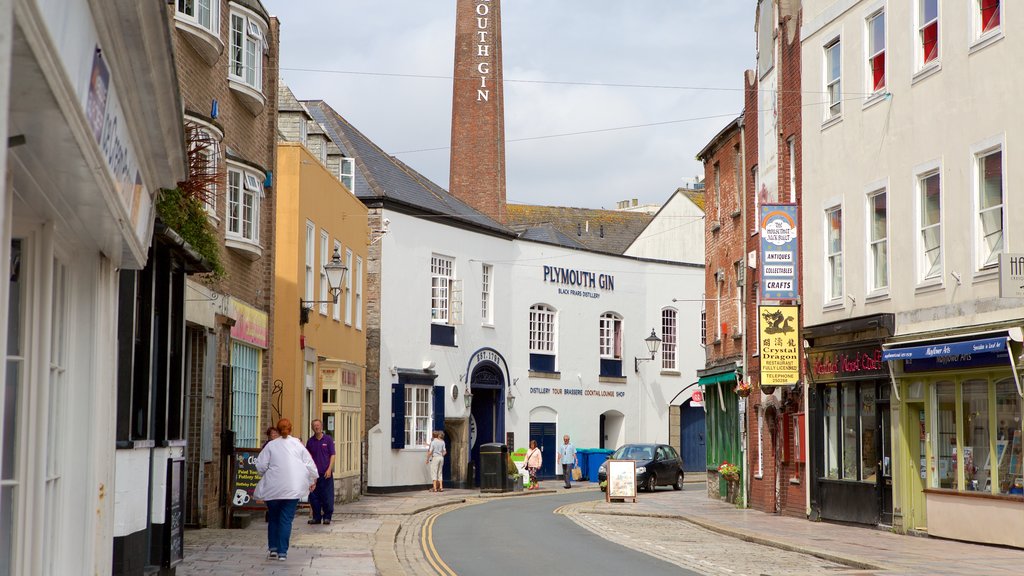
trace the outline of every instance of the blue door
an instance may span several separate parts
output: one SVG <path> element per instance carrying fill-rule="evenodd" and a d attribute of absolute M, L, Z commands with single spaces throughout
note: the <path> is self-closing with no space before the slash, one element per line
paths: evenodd
<path fill-rule="evenodd" d="M 706 437 L 705 414 L 703 408 L 691 406 L 691 401 L 687 400 L 680 408 L 680 428 L 681 450 L 679 455 L 683 458 L 684 472 L 706 472 Z"/>
<path fill-rule="evenodd" d="M 538 477 L 543 478 L 553 478 L 555 475 L 555 461 L 557 457 L 557 452 L 556 429 L 555 423 L 540 423 L 530 422 L 530 440 L 535 440 L 542 453 L 542 467 L 538 473 Z"/>

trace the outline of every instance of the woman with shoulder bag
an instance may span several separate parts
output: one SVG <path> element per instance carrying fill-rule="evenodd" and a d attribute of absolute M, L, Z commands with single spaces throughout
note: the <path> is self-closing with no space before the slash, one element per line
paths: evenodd
<path fill-rule="evenodd" d="M 538 488 L 537 474 L 542 465 L 542 454 L 537 445 L 536 440 L 530 440 L 530 448 L 525 458 L 526 462 L 526 467 L 528 471 L 530 479 L 530 486 L 529 490 L 533 490 Z"/>

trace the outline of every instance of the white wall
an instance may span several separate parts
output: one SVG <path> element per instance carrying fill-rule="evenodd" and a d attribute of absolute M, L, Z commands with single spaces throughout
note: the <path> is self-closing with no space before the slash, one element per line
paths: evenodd
<path fill-rule="evenodd" d="M 677 190 L 667 201 L 647 227 L 628 248 L 624 253 L 628 256 L 700 264 L 705 261 L 704 234 L 704 212 L 681 192 Z"/>
<path fill-rule="evenodd" d="M 511 378 L 519 380 L 512 393 L 517 397 L 513 409 L 505 412 L 505 431 L 515 433 L 517 447 L 527 444 L 531 414 L 556 419 L 559 436 L 568 432 L 577 447 L 598 447 L 599 415 L 610 410 L 624 414 L 622 437 L 625 441 L 668 441 L 668 401 L 694 378 L 704 359 L 699 343 L 699 305 L 692 302 L 671 303 L 673 298 L 697 299 L 703 288 L 703 268 L 642 261 L 636 259 L 583 252 L 543 244 L 488 236 L 389 211 L 390 233 L 382 239 L 381 372 L 380 424 L 370 434 L 369 486 L 403 486 L 428 482 L 421 450 L 391 450 L 390 440 L 392 367 L 421 368 L 426 360 L 435 362 L 436 385 L 465 387 L 461 380 L 471 353 L 486 345 L 499 351 L 508 362 Z M 430 346 L 430 257 L 435 253 L 455 258 L 456 278 L 463 280 L 464 323 L 456 327 L 457 347 Z M 531 304 L 546 303 L 558 309 L 557 358 L 558 380 L 529 377 L 528 321 Z M 633 357 L 649 357 L 644 340 L 653 329 L 661 333 L 661 309 L 671 305 L 679 310 L 679 372 L 662 375 L 660 360 L 642 363 L 639 375 L 634 374 Z M 623 373 L 627 383 L 599 383 L 598 318 L 609 310 L 623 316 Z M 544 281 L 544 265 L 566 267 L 615 276 L 614 290 L 584 289 L 601 296 L 597 298 L 559 293 L 559 289 L 576 289 Z M 480 324 L 481 265 L 493 264 L 494 327 Z M 622 397 L 603 397 L 531 392 L 531 388 L 554 388 L 625 392 Z M 468 413 L 461 396 L 456 401 L 446 392 L 446 418 L 465 418 Z"/>
<path fill-rule="evenodd" d="M 1014 3 L 1003 7 L 1002 24 L 1005 36 L 987 45 L 972 46 L 969 3 L 940 1 L 940 66 L 919 73 L 915 53 L 917 34 L 913 2 L 884 3 L 887 11 L 887 97 L 866 101 L 865 17 L 884 4 L 877 2 L 840 2 L 813 0 L 804 3 L 805 22 L 802 47 L 803 87 L 808 95 L 824 89 L 823 45 L 836 35 L 841 35 L 844 103 L 840 122 L 823 126 L 824 106 L 807 105 L 803 109 L 803 235 L 805 324 L 812 325 L 846 318 L 886 312 L 897 312 L 897 332 L 901 334 L 1006 320 L 1020 317 L 1019 301 L 998 299 L 998 274 L 993 270 L 978 271 L 975 239 L 978 234 L 973 147 L 997 139 L 1004 143 L 1004 249 L 1009 252 L 1024 252 L 1023 174 L 1014 168 L 1022 164 L 1020 141 L 1024 134 L 1024 116 L 1019 111 L 1019 96 L 1024 93 L 1024 74 L 1008 64 L 1024 52 L 1024 13 Z M 933 161 L 941 166 L 943 274 L 934 285 L 918 282 L 919 247 L 917 169 Z M 884 185 L 888 190 L 889 289 L 873 294 L 868 290 L 867 193 Z M 824 305 L 825 269 L 824 208 L 835 203 L 843 203 L 844 299 L 833 308 Z"/>

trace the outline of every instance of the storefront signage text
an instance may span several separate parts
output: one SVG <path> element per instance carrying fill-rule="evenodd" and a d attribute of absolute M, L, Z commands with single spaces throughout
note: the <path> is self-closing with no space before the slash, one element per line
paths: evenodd
<path fill-rule="evenodd" d="M 768 204 L 761 207 L 759 230 L 762 268 L 760 286 L 762 298 L 772 300 L 794 300 L 798 298 L 798 271 L 797 210 L 794 204 Z"/>
<path fill-rule="evenodd" d="M 232 315 L 235 319 L 235 325 L 231 327 L 230 333 L 232 338 L 266 350 L 268 343 L 268 314 L 236 299 L 232 298 L 230 304 Z"/>
<path fill-rule="evenodd" d="M 759 332 L 758 347 L 761 360 L 761 386 L 790 385 L 800 381 L 800 364 L 798 319 L 799 313 L 797 306 L 758 306 Z"/>
<path fill-rule="evenodd" d="M 596 299 L 601 297 L 600 293 L 585 289 L 599 289 L 603 291 L 614 291 L 615 285 L 615 279 L 613 275 L 592 272 L 584 270 L 544 265 L 543 270 L 543 278 L 545 282 L 569 286 L 574 288 L 558 288 L 558 294 L 576 296 Z"/>
<path fill-rule="evenodd" d="M 1000 298 L 1024 298 L 1024 254 L 1020 254 L 1000 253 L 999 258 Z"/>
<path fill-rule="evenodd" d="M 572 388 L 544 387 L 531 387 L 529 390 L 531 394 L 545 394 L 571 396 L 598 397 L 613 397 L 620 398 L 626 395 L 625 391 Z"/>
<path fill-rule="evenodd" d="M 878 347 L 863 347 L 829 351 L 809 353 L 809 364 L 812 376 L 817 381 L 822 381 L 883 376 L 888 376 L 888 369 L 882 358 L 882 350 Z"/>
<path fill-rule="evenodd" d="M 488 37 L 492 35 L 489 15 L 491 8 L 490 0 L 478 1 L 475 7 L 477 29 L 474 34 L 476 41 L 476 56 L 486 59 L 477 63 L 476 69 L 480 82 L 477 92 L 477 102 L 488 102 L 490 89 L 487 84 L 491 74 L 491 39 Z"/>

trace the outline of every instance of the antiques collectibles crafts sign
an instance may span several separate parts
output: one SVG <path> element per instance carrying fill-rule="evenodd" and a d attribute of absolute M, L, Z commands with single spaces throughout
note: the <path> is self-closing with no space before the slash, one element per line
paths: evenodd
<path fill-rule="evenodd" d="M 791 385 L 797 383 L 800 378 L 799 353 L 798 306 L 775 306 L 763 305 L 758 307 L 759 334 L 758 343 L 760 363 L 761 386 Z"/>
<path fill-rule="evenodd" d="M 798 252 L 797 229 L 797 206 L 790 204 L 770 204 L 761 206 L 759 225 L 761 260 L 762 266 L 760 288 L 761 298 L 767 300 L 797 300 L 799 296 L 798 289 Z"/>

